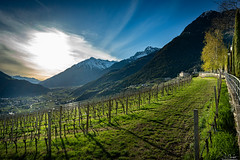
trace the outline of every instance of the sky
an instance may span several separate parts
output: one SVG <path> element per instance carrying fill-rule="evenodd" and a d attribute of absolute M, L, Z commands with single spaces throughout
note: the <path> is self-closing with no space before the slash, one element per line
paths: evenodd
<path fill-rule="evenodd" d="M 133 55 L 138 51 L 142 51 L 148 46 L 158 47 L 161 48 L 182 32 L 184 28 L 204 12 L 210 10 L 217 10 L 217 4 L 212 0 L 0 0 L 0 70 L 9 75 L 19 75 L 28 77 L 32 77 L 43 80 L 61 72 L 75 64 L 91 57 L 117 61 L 128 58 Z"/>

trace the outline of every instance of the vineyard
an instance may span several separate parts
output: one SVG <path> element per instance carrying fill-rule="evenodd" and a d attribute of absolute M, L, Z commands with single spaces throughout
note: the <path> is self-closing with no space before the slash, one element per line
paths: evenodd
<path fill-rule="evenodd" d="M 192 81 L 190 77 L 171 82 L 163 83 L 161 85 L 157 85 L 152 88 L 145 88 L 133 93 L 128 93 L 100 101 L 96 102 L 82 104 L 79 102 L 69 104 L 48 110 L 40 111 L 27 114 L 18 114 L 10 116 L 1 117 L 0 122 L 0 136 L 2 144 L 4 144 L 4 149 L 6 154 L 14 149 L 16 153 L 23 148 L 26 154 L 28 148 L 35 147 L 37 153 L 38 145 L 42 140 L 45 143 L 48 156 L 51 156 L 52 140 L 71 134 L 75 134 L 79 132 L 86 134 L 90 132 L 97 132 L 97 130 L 101 128 L 99 124 L 107 120 L 110 124 L 113 117 L 118 115 L 125 114 L 139 110 L 143 105 L 151 103 L 160 96 L 171 94 Z"/>

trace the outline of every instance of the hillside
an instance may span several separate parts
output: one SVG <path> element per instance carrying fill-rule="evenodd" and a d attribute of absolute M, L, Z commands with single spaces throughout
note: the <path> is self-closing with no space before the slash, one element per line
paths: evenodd
<path fill-rule="evenodd" d="M 3 98 L 21 97 L 28 96 L 35 96 L 39 95 L 44 94 L 50 91 L 49 89 L 37 84 L 33 84 L 27 81 L 23 80 L 18 80 L 14 79 L 11 77 L 0 71 L 0 97 Z"/>
<path fill-rule="evenodd" d="M 116 61 L 112 61 L 97 59 L 91 57 L 91 58 L 78 63 L 69 68 L 62 72 L 44 81 L 40 82 L 41 85 L 51 88 L 62 87 L 67 87 L 78 86 L 83 85 L 100 77 L 105 73 L 108 71 L 106 69 L 113 65 L 115 62 Z"/>
<path fill-rule="evenodd" d="M 202 14 L 197 19 L 187 26 L 181 34 L 161 49 L 149 63 L 145 66 L 139 72 L 123 81 L 122 84 L 128 83 L 129 84 L 134 84 L 139 83 L 161 77 L 174 77 L 182 71 L 189 71 L 189 72 L 193 71 L 193 68 L 200 69 L 201 61 L 201 54 L 204 44 L 204 40 L 205 32 L 209 30 L 212 25 L 213 20 L 220 18 L 225 20 L 229 14 L 225 12 L 221 13 L 214 11 L 210 11 Z M 225 38 L 227 38 L 226 42 L 232 39 L 231 32 L 225 31 L 226 35 Z M 232 16 L 226 19 L 230 20 L 232 17 L 232 22 L 233 20 Z M 235 12 L 233 11 L 227 11 L 230 12 Z M 228 24 L 233 25 L 233 23 Z M 229 27 L 232 28 L 233 26 Z"/>

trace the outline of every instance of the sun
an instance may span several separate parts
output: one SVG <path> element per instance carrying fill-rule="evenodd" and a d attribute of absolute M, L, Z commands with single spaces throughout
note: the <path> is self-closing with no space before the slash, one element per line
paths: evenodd
<path fill-rule="evenodd" d="M 55 30 L 54 31 L 44 32 L 37 32 L 33 33 L 32 38 L 29 43 L 28 48 L 28 52 L 32 54 L 32 58 L 31 61 L 36 65 L 42 69 L 50 73 L 48 74 L 56 73 L 56 71 L 61 71 L 71 64 L 74 61 L 72 56 L 71 55 L 71 48 L 68 42 L 68 35 L 62 32 Z"/>

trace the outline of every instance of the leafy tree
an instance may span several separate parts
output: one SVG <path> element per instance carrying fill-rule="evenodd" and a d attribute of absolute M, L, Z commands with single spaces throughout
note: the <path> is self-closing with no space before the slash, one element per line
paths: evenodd
<path fill-rule="evenodd" d="M 234 33 L 233 44 L 234 48 L 233 46 L 234 52 L 233 51 L 234 58 L 234 63 L 235 71 L 235 75 L 238 77 L 240 77 L 240 23 L 239 25 L 240 19 L 240 14 L 239 9 L 236 10 L 235 21 L 235 28 Z"/>
<path fill-rule="evenodd" d="M 203 62 L 202 68 L 206 71 L 212 71 L 223 70 L 226 68 L 227 62 L 227 53 L 228 51 L 223 41 L 223 36 L 219 29 L 214 31 L 210 31 L 206 32 L 205 37 L 205 41 L 204 39 L 205 46 L 203 49 L 201 58 Z"/>

